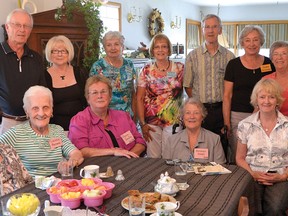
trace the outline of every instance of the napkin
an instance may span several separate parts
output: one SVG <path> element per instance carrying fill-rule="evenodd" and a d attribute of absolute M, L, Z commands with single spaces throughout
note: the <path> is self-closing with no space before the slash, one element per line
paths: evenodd
<path fill-rule="evenodd" d="M 61 179 L 57 178 L 53 176 L 48 177 L 42 176 L 35 176 L 35 187 L 40 189 L 45 190 L 50 187 L 57 184 Z"/>

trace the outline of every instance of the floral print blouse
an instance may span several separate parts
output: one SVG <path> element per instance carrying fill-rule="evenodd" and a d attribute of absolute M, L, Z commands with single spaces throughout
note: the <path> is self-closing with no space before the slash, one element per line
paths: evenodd
<path fill-rule="evenodd" d="M 144 104 L 145 112 L 144 110 L 145 121 L 149 124 L 160 126 L 169 126 L 179 121 L 180 111 L 180 107 L 182 103 L 183 83 L 183 78 L 184 64 L 177 62 L 172 62 L 172 67 L 170 71 L 163 75 L 157 74 L 157 69 L 154 63 L 147 64 L 142 70 L 138 78 L 138 87 L 142 87 L 146 89 L 146 94 L 144 100 Z"/>
<path fill-rule="evenodd" d="M 90 76 L 101 74 L 108 78 L 111 82 L 112 88 L 112 98 L 109 107 L 112 109 L 125 111 L 130 113 L 131 117 L 134 115 L 132 111 L 132 95 L 134 91 L 134 80 L 136 76 L 136 72 L 133 64 L 131 60 L 123 58 L 123 65 L 119 68 L 112 66 L 106 62 L 104 58 L 103 58 L 94 63 L 90 71 Z"/>
<path fill-rule="evenodd" d="M 33 178 L 31 177 L 26 169 L 20 160 L 20 159 L 16 152 L 10 145 L 4 144 L 0 144 L 0 174 L 1 180 L 3 184 L 3 188 L 4 194 L 7 194 L 26 185 L 27 184 L 33 182 Z"/>

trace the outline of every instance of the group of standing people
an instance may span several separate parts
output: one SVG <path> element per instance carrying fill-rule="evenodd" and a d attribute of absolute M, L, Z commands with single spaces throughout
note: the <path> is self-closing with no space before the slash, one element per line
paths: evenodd
<path fill-rule="evenodd" d="M 33 20 L 30 14 L 21 9 L 16 9 L 8 15 L 5 26 L 9 40 L 0 43 L 0 102 L 2 118 L 0 142 L 5 143 L 0 147 L 1 179 L 9 185 L 14 177 L 10 170 L 2 168 L 6 165 L 21 161 L 18 168 L 22 170 L 21 178 L 16 178 L 14 187 L 8 186 L 7 192 L 22 186 L 31 181 L 31 175 L 48 175 L 57 171 L 57 166 L 62 157 L 73 159 L 76 167 L 87 157 L 106 155 L 138 157 L 147 153 L 147 157 L 158 157 L 199 162 L 214 161 L 218 163 L 235 162 L 249 172 L 255 180 L 257 213 L 268 215 L 283 215 L 287 207 L 288 196 L 282 192 L 288 189 L 287 150 L 285 146 L 288 121 L 285 116 L 288 112 L 287 97 L 288 46 L 286 42 L 276 42 L 271 46 L 269 58 L 259 54 L 260 48 L 265 42 L 264 31 L 258 26 L 247 26 L 240 32 L 239 43 L 245 52 L 242 56 L 235 58 L 234 54 L 219 44 L 218 37 L 222 32 L 222 23 L 218 16 L 211 14 L 205 16 L 201 23 L 202 30 L 205 40 L 201 46 L 188 53 L 185 64 L 168 59 L 172 52 L 171 42 L 165 34 L 158 34 L 153 37 L 149 51 L 154 60 L 143 67 L 141 73 L 137 75 L 132 62 L 122 57 L 125 39 L 121 33 L 112 31 L 105 34 L 102 42 L 106 55 L 91 66 L 89 78 L 78 68 L 71 65 L 74 55 L 73 45 L 67 37 L 60 35 L 51 38 L 46 45 L 45 54 L 50 67 L 45 70 L 40 56 L 25 45 L 33 27 Z M 224 126 L 228 128 L 229 144 L 228 156 L 224 154 L 220 137 L 223 133 Z M 172 136 L 173 125 L 181 122 L 184 129 Z M 183 87 L 190 98 L 183 103 Z M 139 121 L 141 132 L 137 130 L 135 121 Z M 6 159 L 5 152 L 9 152 L 12 158 Z M 280 142 L 275 137 L 281 137 Z"/>

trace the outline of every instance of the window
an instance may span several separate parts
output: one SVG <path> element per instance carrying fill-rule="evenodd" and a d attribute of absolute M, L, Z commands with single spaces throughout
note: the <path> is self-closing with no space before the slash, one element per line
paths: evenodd
<path fill-rule="evenodd" d="M 121 31 L 121 4 L 112 2 L 109 1 L 108 3 L 99 7 L 101 21 L 102 19 L 104 26 L 104 32 L 111 31 L 109 30 L 116 31 Z"/>
<path fill-rule="evenodd" d="M 232 22 L 222 22 L 223 27 L 222 30 L 222 35 L 219 35 L 218 39 L 220 44 L 228 49 L 233 52 L 236 56 L 240 56 L 244 54 L 244 51 L 238 43 L 239 34 L 243 28 L 247 25 L 259 25 L 264 31 L 266 36 L 264 45 L 261 47 L 260 54 L 264 55 L 269 57 L 269 52 L 271 44 L 275 41 L 279 40 L 288 41 L 288 21 L 277 20 L 273 21 L 254 21 Z M 200 22 L 187 19 L 186 22 L 186 48 L 187 46 L 186 52 L 188 53 L 193 49 L 199 46 L 202 42 L 202 37 L 201 24 Z"/>

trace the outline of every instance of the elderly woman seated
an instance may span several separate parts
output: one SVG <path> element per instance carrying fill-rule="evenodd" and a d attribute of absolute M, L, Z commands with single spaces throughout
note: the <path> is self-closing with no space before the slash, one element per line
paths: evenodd
<path fill-rule="evenodd" d="M 206 110 L 202 103 L 198 100 L 193 98 L 188 98 L 183 105 L 181 109 L 181 114 L 185 128 L 185 129 L 173 135 L 164 143 L 162 151 L 162 157 L 165 159 L 180 159 L 184 161 L 192 161 L 202 163 L 211 162 L 215 162 L 221 164 L 226 163 L 225 155 L 220 140 L 220 136 L 212 132 L 201 127 L 202 122 L 205 118 L 207 114 Z"/>
<path fill-rule="evenodd" d="M 283 101 L 282 95 L 282 90 L 278 82 L 272 79 L 261 79 L 255 86 L 252 92 L 251 99 L 251 103 L 254 107 L 259 109 L 259 111 L 246 118 L 239 123 L 237 132 L 238 136 L 236 159 L 237 165 L 247 170 L 255 180 L 254 186 L 255 190 L 255 206 L 257 215 L 281 215 L 285 216 L 288 208 L 288 158 L 287 139 L 288 141 L 288 119 L 278 110 Z"/>
<path fill-rule="evenodd" d="M 14 127 L 10 129 L 2 135 L 0 137 L 0 142 L 11 145 L 16 151 L 25 167 L 31 176 L 40 175 L 46 176 L 56 172 L 57 172 L 58 164 L 62 159 L 63 157 L 72 159 L 75 163 L 74 165 L 82 163 L 84 159 L 81 153 L 71 142 L 67 137 L 62 127 L 53 124 L 49 124 L 50 118 L 52 117 L 53 107 L 53 100 L 51 91 L 47 88 L 42 86 L 33 86 L 26 91 L 23 98 L 24 109 L 29 120 L 28 122 Z"/>
<path fill-rule="evenodd" d="M 68 136 L 71 140 L 81 151 L 84 157 L 101 156 L 105 155 L 124 156 L 128 158 L 137 157 L 145 150 L 146 144 L 140 133 L 137 130 L 135 125 L 128 112 L 121 111 L 110 109 L 108 108 L 112 95 L 112 88 L 109 79 L 101 75 L 96 75 L 87 79 L 85 89 L 85 96 L 89 105 L 85 110 L 81 111 L 71 119 Z"/>
<path fill-rule="evenodd" d="M 32 176 L 30 176 L 28 172 L 20 160 L 20 159 L 15 150 L 9 145 L 0 143 L 0 171 L 1 175 L 0 180 L 2 182 L 3 188 L 3 194 L 1 195 L 7 194 L 13 191 L 25 186 L 27 184 L 32 182 L 33 180 Z"/>

